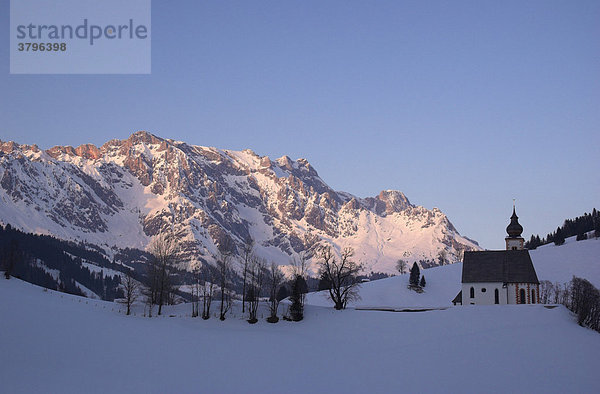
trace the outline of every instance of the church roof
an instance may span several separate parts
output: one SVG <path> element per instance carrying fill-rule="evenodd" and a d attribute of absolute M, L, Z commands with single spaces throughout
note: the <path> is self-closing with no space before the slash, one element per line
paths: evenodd
<path fill-rule="evenodd" d="M 455 297 L 452 301 L 454 303 L 461 303 L 462 305 L 462 289 Z"/>
<path fill-rule="evenodd" d="M 465 251 L 462 274 L 462 283 L 491 282 L 514 283 L 539 283 L 530 255 L 528 250 L 504 250 L 500 251 Z"/>

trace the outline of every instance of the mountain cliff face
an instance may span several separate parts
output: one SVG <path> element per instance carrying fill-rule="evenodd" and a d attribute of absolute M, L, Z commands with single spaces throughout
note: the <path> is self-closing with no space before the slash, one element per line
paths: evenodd
<path fill-rule="evenodd" d="M 145 248 L 152 237 L 165 229 L 173 230 L 184 245 L 183 265 L 191 267 L 199 263 L 212 263 L 217 252 L 217 245 L 229 239 L 240 249 L 247 238 L 255 239 L 257 255 L 287 265 L 290 260 L 316 244 L 330 243 L 337 249 L 350 246 L 356 250 L 356 258 L 371 270 L 392 273 L 399 257 L 409 261 L 436 260 L 440 250 L 445 250 L 449 261 L 462 250 L 480 249 L 475 242 L 461 236 L 443 213 L 436 208 L 430 210 L 411 204 L 403 193 L 396 191 L 382 191 L 377 197 L 359 198 L 347 193 L 332 190 L 305 159 L 292 160 L 286 156 L 273 160 L 248 150 L 234 151 L 197 146 L 158 137 L 146 132 L 136 132 L 126 140 L 112 140 L 100 147 L 83 145 L 76 148 L 59 146 L 44 151 L 37 147 L 0 141 L 0 221 L 27 231 L 54 235 L 63 239 L 84 241 L 102 247 L 110 257 L 123 248 Z"/>

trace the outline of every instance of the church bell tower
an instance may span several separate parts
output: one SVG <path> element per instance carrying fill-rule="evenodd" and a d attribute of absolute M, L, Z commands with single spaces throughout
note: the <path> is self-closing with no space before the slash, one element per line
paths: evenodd
<path fill-rule="evenodd" d="M 523 227 L 519 224 L 518 220 L 518 216 L 516 214 L 515 206 L 513 203 L 513 211 L 510 224 L 506 228 L 508 235 L 505 239 L 506 243 L 506 250 L 524 250 L 524 238 L 520 237 L 523 231 Z"/>

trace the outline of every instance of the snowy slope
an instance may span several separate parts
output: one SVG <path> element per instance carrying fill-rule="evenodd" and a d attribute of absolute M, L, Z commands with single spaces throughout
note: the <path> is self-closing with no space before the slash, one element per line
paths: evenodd
<path fill-rule="evenodd" d="M 252 326 L 238 317 L 230 317 L 224 322 L 186 317 L 142 318 L 117 313 L 115 304 L 46 291 L 15 279 L 0 279 L 0 365 L 1 392 L 10 393 L 60 392 L 65 393 L 199 393 L 382 393 L 405 392 L 446 393 L 542 392 L 547 393 L 589 393 L 597 391 L 600 347 L 598 333 L 577 326 L 565 308 L 547 309 L 540 305 L 464 308 L 418 313 L 394 313 L 348 310 L 340 311 L 308 305 L 305 320 L 299 323 L 281 322 L 274 325 L 262 321 Z M 189 305 L 168 308 L 167 314 L 189 314 Z"/>
<path fill-rule="evenodd" d="M 460 290 L 462 269 L 462 262 L 457 264 L 421 270 L 421 274 L 426 277 L 427 285 L 424 293 L 419 294 L 407 288 L 409 275 L 406 274 L 362 284 L 360 293 L 362 299 L 351 305 L 361 307 L 377 306 L 382 307 L 444 307 L 452 305 L 451 301 Z M 590 239 L 582 241 L 575 241 L 575 237 L 570 237 L 563 246 L 546 245 L 530 252 L 539 280 L 564 283 L 570 281 L 573 275 L 587 279 L 600 289 L 600 239 Z M 331 302 L 326 297 L 325 293 L 312 293 L 307 296 L 307 302 L 313 305 L 330 306 Z"/>
<path fill-rule="evenodd" d="M 542 246 L 530 252 L 539 280 L 548 280 L 552 282 L 564 283 L 569 281 L 575 276 L 585 278 L 600 289 L 600 239 L 591 239 L 580 241 L 576 241 L 575 237 L 566 238 L 565 244 L 558 246 L 551 244 Z"/>

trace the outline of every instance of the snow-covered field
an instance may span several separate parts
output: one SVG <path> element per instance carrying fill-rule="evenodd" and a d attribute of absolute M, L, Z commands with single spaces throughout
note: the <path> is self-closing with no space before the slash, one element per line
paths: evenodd
<path fill-rule="evenodd" d="M 191 310 L 189 305 L 168 307 L 165 315 L 174 317 L 148 318 L 118 314 L 119 305 L 50 291 L 14 279 L 0 281 L 0 393 L 60 392 L 65 393 L 135 393 L 382 393 L 405 392 L 476 393 L 500 392 L 589 393 L 599 391 L 600 334 L 576 325 L 570 313 L 563 307 L 548 309 L 541 305 L 472 307 L 455 307 L 427 312 L 403 313 L 351 310 L 335 311 L 330 307 L 307 305 L 305 321 L 249 324 L 237 312 L 224 322 L 187 317 Z M 407 296 L 400 286 L 403 276 L 369 283 L 363 287 L 363 302 L 376 306 L 391 304 L 411 306 L 419 304 L 417 297 L 422 297 L 421 305 L 448 305 L 447 294 L 453 297 L 460 281 L 460 265 L 425 270 L 429 290 L 421 295 Z M 554 265 L 569 263 L 542 248 L 531 255 L 547 256 L 545 262 L 533 257 L 541 280 L 546 275 L 570 275 Z M 590 240 L 560 248 L 599 250 L 600 241 Z M 406 297 L 395 302 L 395 296 Z"/>
<path fill-rule="evenodd" d="M 1 279 L 0 284 L 0 331 L 1 391 L 7 393 L 37 392 L 86 393 L 104 392 L 189 393 L 289 393 L 492 392 L 595 392 L 598 387 L 597 371 L 600 366 L 600 338 L 598 333 L 577 326 L 565 308 L 547 309 L 540 305 L 526 306 L 451 308 L 447 310 L 416 313 L 392 313 L 349 310 L 338 312 L 328 308 L 308 306 L 305 320 L 299 323 L 281 322 L 273 325 L 262 321 L 252 326 L 237 317 L 222 322 L 181 317 L 147 318 L 121 315 L 112 310 L 114 304 L 46 291 L 15 279 L 8 281 Z M 167 313 L 189 313 L 187 306 L 180 306 Z"/>

